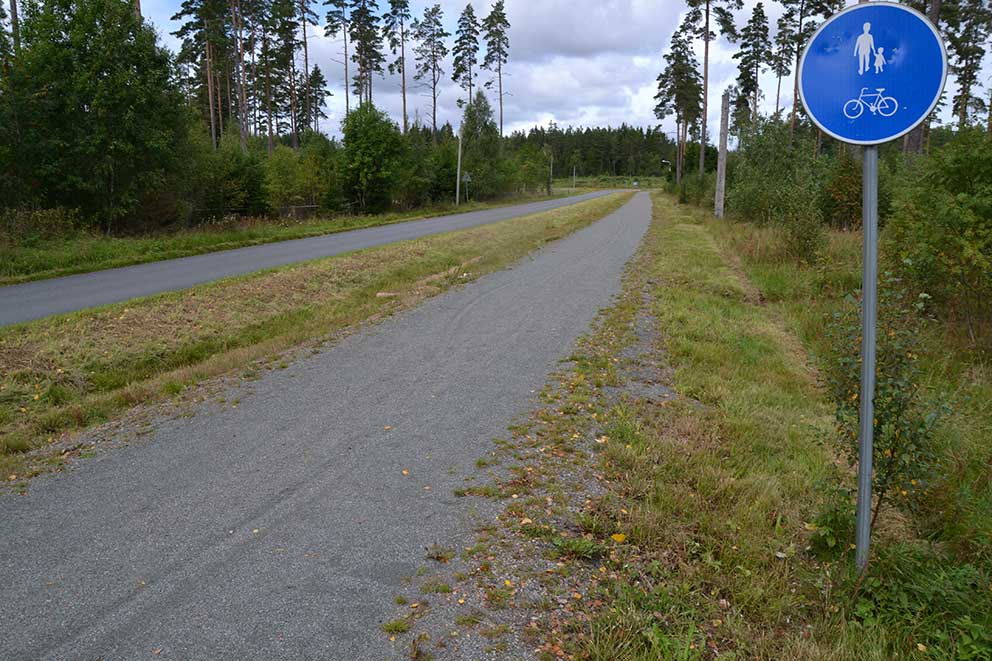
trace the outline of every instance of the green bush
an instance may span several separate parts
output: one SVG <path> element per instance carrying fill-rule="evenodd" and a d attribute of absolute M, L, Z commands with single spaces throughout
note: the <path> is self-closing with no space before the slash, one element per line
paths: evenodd
<path fill-rule="evenodd" d="M 345 194 L 354 209 L 363 213 L 373 213 L 385 211 L 392 205 L 395 190 L 408 162 L 408 143 L 403 138 L 397 125 L 384 113 L 371 104 L 364 104 L 349 114 L 343 124 L 344 142 L 343 169 Z"/>
<path fill-rule="evenodd" d="M 968 324 L 974 341 L 982 335 L 981 329 L 992 322 L 992 140 L 982 133 L 962 131 L 942 149 L 923 162 L 917 175 L 907 178 L 896 199 L 894 213 L 885 233 L 888 251 L 901 266 L 902 273 L 916 290 L 929 293 L 944 313 L 960 315 Z"/>
<path fill-rule="evenodd" d="M 50 209 L 0 209 L 0 244 L 28 246 L 45 239 L 72 237 L 79 231 L 82 225 L 77 211 L 57 207 Z"/>
<path fill-rule="evenodd" d="M 926 398 L 918 365 L 918 346 L 924 310 L 925 296 L 912 302 L 897 280 L 887 273 L 879 292 L 879 314 L 874 412 L 874 446 L 873 450 L 875 517 L 884 503 L 891 502 L 912 510 L 939 478 L 939 466 L 935 451 L 934 430 L 939 421 L 948 414 L 945 406 L 935 406 Z M 844 451 L 852 467 L 858 462 L 859 444 L 861 350 L 862 327 L 859 300 L 849 296 L 845 311 L 835 312 L 827 327 L 834 357 L 827 376 L 828 385 L 836 407 L 836 422 Z"/>

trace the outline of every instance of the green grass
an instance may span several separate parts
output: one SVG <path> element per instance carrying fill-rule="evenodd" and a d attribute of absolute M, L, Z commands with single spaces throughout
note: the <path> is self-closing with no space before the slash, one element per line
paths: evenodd
<path fill-rule="evenodd" d="M 64 238 L 41 239 L 14 244 L 0 236 L 0 286 L 16 283 L 195 255 L 241 247 L 328 234 L 404 222 L 422 218 L 448 215 L 548 199 L 546 195 L 518 195 L 492 203 L 466 203 L 456 207 L 452 204 L 438 205 L 409 212 L 366 216 L 346 216 L 298 221 L 291 220 L 247 219 L 190 229 L 163 231 L 154 234 L 123 237 L 110 237 L 97 234 L 85 234 Z M 571 190 L 556 190 L 554 199 L 571 195 Z"/>
<path fill-rule="evenodd" d="M 959 342 L 961 334 L 948 325 L 932 325 L 927 338 L 926 379 L 935 396 L 950 396 L 956 412 L 941 431 L 946 474 L 933 499 L 916 511 L 884 509 L 875 532 L 873 564 L 862 583 L 854 570 L 847 520 L 838 525 L 838 546 L 824 558 L 813 549 L 813 519 L 821 520 L 836 485 L 853 487 L 854 474 L 839 458 L 831 405 L 816 378 L 827 353 L 823 335 L 824 315 L 838 308 L 857 281 L 859 236 L 834 235 L 825 261 L 814 268 L 800 268 L 783 257 L 774 231 L 715 221 L 702 212 L 655 197 L 656 221 L 647 238 L 654 287 L 651 308 L 664 336 L 662 357 L 673 368 L 676 391 L 699 401 L 680 400 L 661 407 L 636 402 L 613 410 L 605 428 L 620 441 L 607 443 L 601 457 L 619 486 L 619 498 L 605 501 L 597 513 L 607 520 L 619 520 L 642 561 L 611 585 L 612 604 L 595 616 L 574 649 L 592 659 L 699 658 L 717 651 L 737 657 L 825 659 L 988 658 L 992 655 L 992 585 L 989 568 L 990 411 L 989 372 L 984 358 Z"/>
<path fill-rule="evenodd" d="M 232 373 L 257 374 L 260 360 L 287 363 L 279 355 L 308 342 L 324 339 L 359 322 L 388 315 L 453 286 L 509 265 L 529 252 L 598 220 L 628 201 L 630 194 L 618 194 L 531 216 L 230 279 L 194 288 L 0 329 L 0 475 L 32 475 L 59 461 L 59 453 L 26 453 L 22 450 L 42 447 L 59 434 L 106 421 L 135 404 L 171 397 L 182 398 L 186 388 L 218 375 Z"/>
<path fill-rule="evenodd" d="M 412 625 L 410 618 L 400 618 L 384 623 L 381 627 L 382 631 L 388 634 L 395 635 L 405 633 L 409 631 Z"/>

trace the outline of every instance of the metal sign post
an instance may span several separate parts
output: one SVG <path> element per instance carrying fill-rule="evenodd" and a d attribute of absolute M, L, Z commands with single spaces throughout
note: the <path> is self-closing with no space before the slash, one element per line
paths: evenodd
<path fill-rule="evenodd" d="M 863 324 L 860 405 L 858 493 L 856 532 L 856 564 L 860 571 L 868 567 L 871 525 L 875 414 L 874 409 L 878 299 L 878 146 L 907 134 L 930 115 L 942 94 L 948 70 L 946 48 L 938 31 L 920 12 L 893 2 L 867 2 L 847 8 L 828 19 L 811 38 L 801 58 L 799 69 L 801 102 L 814 124 L 828 135 L 848 144 L 863 145 L 863 249 L 862 320 Z"/>

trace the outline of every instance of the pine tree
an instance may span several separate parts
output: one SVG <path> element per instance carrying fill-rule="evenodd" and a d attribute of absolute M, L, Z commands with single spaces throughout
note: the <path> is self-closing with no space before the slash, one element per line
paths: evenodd
<path fill-rule="evenodd" d="M 793 44 L 795 38 L 790 21 L 786 20 L 784 15 L 778 21 L 771 64 L 771 68 L 777 78 L 775 112 L 776 118 L 781 110 L 781 94 L 782 80 L 791 74 L 791 59 Z"/>
<path fill-rule="evenodd" d="M 454 56 L 452 78 L 468 94 L 464 100 L 459 99 L 458 103 L 460 107 L 472 103 L 474 82 L 478 60 L 480 27 L 472 5 L 467 4 L 459 19 L 456 34 L 456 40 L 452 51 Z"/>
<path fill-rule="evenodd" d="M 354 52 L 352 58 L 357 68 L 353 89 L 357 96 L 365 102 L 372 104 L 373 76 L 382 73 L 385 59 L 381 46 L 381 31 L 377 0 L 352 0 L 350 23 L 350 34 Z"/>
<path fill-rule="evenodd" d="M 958 90 L 953 99 L 952 107 L 960 128 L 964 128 L 970 123 L 971 119 L 984 111 L 985 102 L 983 97 L 978 96 L 979 78 L 984 58 L 989 49 L 989 37 L 992 32 L 992 7 L 987 0 L 956 0 L 946 4 L 948 25 L 946 36 L 952 61 L 952 70 L 956 77 Z"/>
<path fill-rule="evenodd" d="M 304 65 L 303 72 L 309 78 L 311 70 L 309 63 L 309 25 L 318 23 L 318 17 L 313 8 L 313 0 L 299 0 L 299 16 L 302 34 L 301 39 L 304 57 Z M 303 106 L 306 110 L 303 125 L 308 128 L 313 124 L 313 118 L 309 114 L 311 107 L 310 88 L 308 84 L 305 87 Z"/>
<path fill-rule="evenodd" d="M 383 31 L 388 40 L 392 54 L 397 58 L 388 65 L 389 72 L 394 75 L 401 75 L 401 90 L 403 109 L 403 133 L 407 133 L 409 129 L 407 103 L 406 53 L 407 27 L 412 17 L 408 0 L 390 0 L 390 9 L 384 16 Z"/>
<path fill-rule="evenodd" d="M 413 21 L 412 30 L 413 38 L 419 43 L 414 49 L 417 64 L 416 69 L 415 80 L 420 81 L 427 79 L 425 85 L 429 87 L 432 100 L 432 126 L 435 142 L 437 137 L 437 117 L 438 99 L 440 92 L 440 82 L 444 77 L 443 60 L 450 53 L 445 40 L 452 35 L 443 28 L 443 13 L 439 4 L 425 9 L 424 18 Z"/>
<path fill-rule="evenodd" d="M 656 97 L 655 115 L 660 121 L 671 115 L 675 116 L 677 130 L 676 181 L 680 182 L 682 178 L 689 127 L 698 121 L 702 112 L 702 84 L 699 72 L 699 66 L 694 54 L 690 40 L 694 33 L 692 25 L 692 16 L 688 17 L 673 35 L 669 52 L 665 55 L 666 67 L 658 78 L 658 92 Z"/>
<path fill-rule="evenodd" d="M 307 131 L 319 132 L 319 121 L 328 117 L 324 110 L 327 106 L 326 98 L 329 94 L 325 77 L 319 67 L 315 65 L 309 75 L 305 77 L 301 75 L 299 87 L 305 89 L 304 103 L 299 110 L 297 125 L 303 127 Z"/>
<path fill-rule="evenodd" d="M 10 16 L 11 34 L 14 54 L 16 55 L 20 49 L 20 27 L 17 0 L 10 0 Z"/>
<path fill-rule="evenodd" d="M 702 178 L 705 172 L 705 151 L 707 140 L 708 87 L 709 87 L 709 60 L 710 44 L 717 36 L 712 30 L 713 17 L 724 37 L 733 43 L 736 39 L 736 29 L 731 11 L 743 8 L 743 0 L 687 0 L 690 11 L 687 17 L 692 26 L 690 30 L 704 40 L 704 50 L 700 139 L 699 178 Z"/>
<path fill-rule="evenodd" d="M 793 104 L 790 123 L 790 132 L 794 132 L 798 115 L 800 102 L 798 69 L 801 56 L 807 42 L 812 36 L 818 25 L 817 17 L 826 18 L 845 6 L 844 0 L 779 0 L 785 8 L 785 12 L 779 22 L 779 30 L 785 30 L 792 40 L 792 57 L 794 65 Z"/>
<path fill-rule="evenodd" d="M 496 74 L 497 93 L 498 97 L 500 136 L 504 131 L 504 111 L 503 70 L 508 61 L 509 53 L 509 33 L 510 25 L 505 12 L 504 0 L 496 0 L 488 16 L 483 20 L 482 28 L 486 44 L 486 54 L 482 63 L 482 67 Z M 494 81 L 490 80 L 486 83 L 486 88 L 491 88 Z"/>
<path fill-rule="evenodd" d="M 768 23 L 762 2 L 758 2 L 753 9 L 751 17 L 740 33 L 740 47 L 733 57 L 738 60 L 739 75 L 737 79 L 736 118 L 750 122 L 753 131 L 757 121 L 761 70 L 772 61 L 772 54 Z"/>
<path fill-rule="evenodd" d="M 324 5 L 329 7 L 326 16 L 325 36 L 334 39 L 340 34 L 344 42 L 344 56 L 343 60 L 344 72 L 345 108 L 346 118 L 350 111 L 349 88 L 350 83 L 349 72 L 349 57 L 348 46 L 349 36 L 350 0 L 325 0 Z"/>

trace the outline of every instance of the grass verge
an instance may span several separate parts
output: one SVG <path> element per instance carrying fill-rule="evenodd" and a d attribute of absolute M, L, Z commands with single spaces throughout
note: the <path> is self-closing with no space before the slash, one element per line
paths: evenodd
<path fill-rule="evenodd" d="M 404 309 L 447 288 L 503 267 L 533 250 L 588 225 L 621 207 L 632 195 L 621 193 L 536 215 L 230 279 L 187 290 L 0 329 L 0 475 L 15 483 L 61 462 L 65 448 L 55 453 L 59 434 L 100 423 L 137 404 L 182 395 L 192 385 L 212 377 L 241 370 L 249 376 L 259 369 L 255 361 L 271 358 L 309 341 L 325 339 L 350 326 Z"/>
<path fill-rule="evenodd" d="M 987 384 L 980 361 L 957 371 L 960 407 L 943 431 L 950 471 L 930 510 L 885 509 L 875 531 L 873 564 L 862 582 L 853 569 L 851 511 L 835 512 L 836 495 L 856 477 L 838 451 L 833 406 L 819 382 L 822 315 L 857 283 L 855 240 L 836 236 L 833 261 L 809 270 L 771 257 L 777 238 L 747 227 L 718 223 L 699 211 L 655 195 L 655 221 L 625 279 L 624 292 L 577 348 L 572 367 L 542 394 L 544 404 L 495 457 L 510 473 L 490 491 L 521 494 L 519 500 L 508 500 L 488 576 L 510 575 L 522 593 L 509 596 L 511 608 L 528 608 L 529 626 L 539 629 L 541 658 L 632 659 L 741 657 L 786 659 L 992 658 L 992 587 L 984 538 L 988 510 L 980 511 L 988 486 Z M 934 355 L 926 372 L 934 382 L 961 356 L 950 357 L 945 332 L 932 328 Z M 823 549 L 825 524 L 833 525 L 834 546 Z"/>
<path fill-rule="evenodd" d="M 450 204 L 433 206 L 411 212 L 364 216 L 345 216 L 302 221 L 288 220 L 251 219 L 220 223 L 199 228 L 128 237 L 110 237 L 86 234 L 67 238 L 38 239 L 13 245 L 0 239 L 0 286 L 36 280 L 183 257 L 273 242 L 310 237 L 421 219 L 495 208 L 517 204 L 561 198 L 590 191 L 561 190 L 549 199 L 546 195 L 522 195 L 492 203 L 466 203 L 456 207 Z"/>

